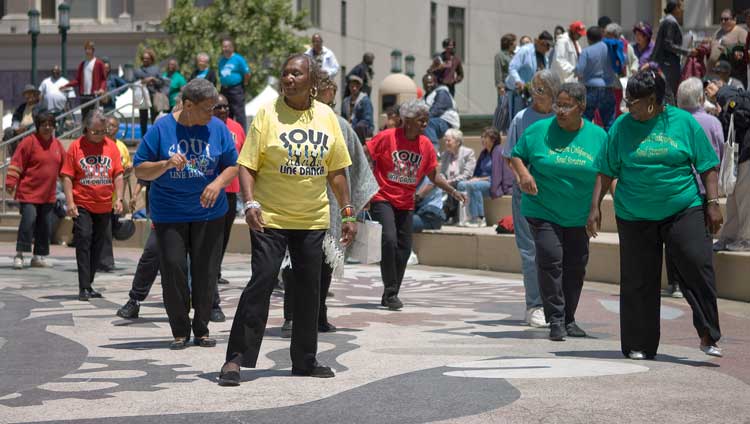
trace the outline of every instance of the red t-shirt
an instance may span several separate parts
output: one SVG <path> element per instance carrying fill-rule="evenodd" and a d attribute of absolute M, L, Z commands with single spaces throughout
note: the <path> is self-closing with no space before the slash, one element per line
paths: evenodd
<path fill-rule="evenodd" d="M 112 209 L 112 198 L 114 191 L 114 179 L 123 172 L 120 153 L 114 141 L 106 138 L 100 143 L 92 143 L 81 137 L 73 142 L 69 147 L 61 172 L 62 175 L 69 176 L 73 182 L 73 192 L 74 202 L 77 206 L 82 207 L 92 213 L 109 213 Z"/>
<path fill-rule="evenodd" d="M 244 145 L 245 137 L 245 133 L 241 125 L 236 121 L 230 118 L 227 118 L 226 124 L 234 140 L 235 145 L 238 155 Z M 240 190 L 240 186 L 238 177 L 235 177 L 229 185 L 225 189 L 225 193 L 238 193 Z"/>
<path fill-rule="evenodd" d="M 16 187 L 15 199 L 22 203 L 42 204 L 47 203 L 54 203 L 56 198 L 56 183 L 65 158 L 65 150 L 59 140 L 53 137 L 49 140 L 45 141 L 33 134 L 24 138 L 17 148 L 11 160 L 5 184 L 7 188 Z"/>
<path fill-rule="evenodd" d="M 402 128 L 383 130 L 366 143 L 369 154 L 375 163 L 374 175 L 380 187 L 379 192 L 373 197 L 372 202 L 384 201 L 388 202 L 395 208 L 401 210 L 411 210 L 415 208 L 414 196 L 417 186 L 424 176 L 432 172 L 437 166 L 437 156 L 431 141 L 423 135 L 419 136 L 418 140 L 408 140 L 405 136 Z"/>

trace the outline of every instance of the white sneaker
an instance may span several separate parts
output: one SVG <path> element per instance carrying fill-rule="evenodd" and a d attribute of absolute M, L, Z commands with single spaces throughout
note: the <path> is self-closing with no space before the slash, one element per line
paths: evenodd
<path fill-rule="evenodd" d="M 30 265 L 31 267 L 42 268 L 46 268 L 50 267 L 50 265 L 43 256 L 33 256 L 31 260 Z"/>
<path fill-rule="evenodd" d="M 24 264 L 23 263 L 23 257 L 21 256 L 15 256 L 13 260 L 13 268 L 17 270 L 23 269 Z"/>
<path fill-rule="evenodd" d="M 410 256 L 407 262 L 408 265 L 418 265 L 419 263 L 418 258 L 416 253 L 412 250 L 410 254 Z"/>
<path fill-rule="evenodd" d="M 534 308 L 531 308 L 526 311 L 526 321 L 529 326 L 536 328 L 544 328 L 548 326 L 548 324 L 545 319 L 544 312 L 542 307 L 538 307 Z"/>
<path fill-rule="evenodd" d="M 745 239 L 743 240 L 739 240 L 732 243 L 730 243 L 726 245 L 726 249 L 730 251 L 750 251 L 750 240 Z"/>

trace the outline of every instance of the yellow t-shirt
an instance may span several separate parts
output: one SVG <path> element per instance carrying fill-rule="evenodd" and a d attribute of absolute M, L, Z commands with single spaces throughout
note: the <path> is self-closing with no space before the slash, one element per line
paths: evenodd
<path fill-rule="evenodd" d="M 315 101 L 313 107 L 305 111 L 298 111 L 291 108 L 280 98 L 262 107 L 254 118 L 237 163 L 257 172 L 254 197 L 261 204 L 263 218 L 267 228 L 313 230 L 329 228 L 329 203 L 326 193 L 328 170 L 338 170 L 352 165 L 336 115 L 328 106 Z"/>
<path fill-rule="evenodd" d="M 121 157 L 121 162 L 123 169 L 125 172 L 124 178 L 128 178 L 133 165 L 132 160 L 127 147 L 123 142 L 119 140 L 115 140 L 116 145 L 120 153 Z M 113 198 L 112 196 L 113 208 L 117 200 L 117 194 L 113 190 Z"/>

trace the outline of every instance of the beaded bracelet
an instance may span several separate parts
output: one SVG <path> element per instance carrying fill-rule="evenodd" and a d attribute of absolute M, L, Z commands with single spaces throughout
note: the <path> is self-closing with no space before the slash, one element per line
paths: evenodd
<path fill-rule="evenodd" d="M 357 222 L 357 221 L 356 217 L 343 217 L 342 219 L 342 223 Z"/>

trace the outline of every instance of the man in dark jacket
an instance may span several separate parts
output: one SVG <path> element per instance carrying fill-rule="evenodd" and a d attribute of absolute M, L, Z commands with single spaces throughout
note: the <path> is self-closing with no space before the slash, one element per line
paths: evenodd
<path fill-rule="evenodd" d="M 681 72 L 680 64 L 681 56 L 693 55 L 697 55 L 696 49 L 686 49 L 682 48 L 683 37 L 682 33 L 681 24 L 684 12 L 684 7 L 683 0 L 668 0 L 664 12 L 666 16 L 661 20 L 652 55 L 652 60 L 659 65 L 665 76 L 668 88 L 675 95 L 680 82 Z"/>
<path fill-rule="evenodd" d="M 372 66 L 374 62 L 374 53 L 367 52 L 363 56 L 362 62 L 354 67 L 347 75 L 347 81 L 349 81 L 351 76 L 358 76 L 363 82 L 362 89 L 361 91 L 371 97 L 372 83 L 374 72 Z M 350 91 L 348 85 L 345 90 L 344 97 L 350 97 Z"/>

